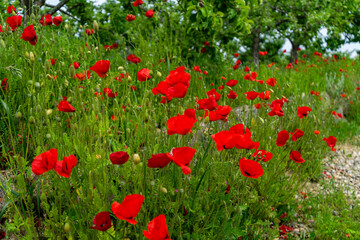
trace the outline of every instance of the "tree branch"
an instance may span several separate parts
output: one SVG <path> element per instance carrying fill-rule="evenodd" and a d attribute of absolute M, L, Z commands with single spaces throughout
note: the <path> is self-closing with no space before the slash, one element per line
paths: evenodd
<path fill-rule="evenodd" d="M 60 8 L 64 6 L 64 5 L 70 1 L 71 0 L 65 0 L 61 1 L 58 5 L 54 6 L 51 10 L 46 13 L 47 14 L 53 15 L 55 13 L 59 10 L 60 10 Z M 48 5 L 47 3 L 46 5 Z"/>
<path fill-rule="evenodd" d="M 80 20 L 68 12 L 61 9 L 59 9 L 59 11 L 68 16 L 78 21 L 80 21 Z M 53 8 L 56 6 L 49 4 L 45 3 L 44 5 L 47 7 Z"/>

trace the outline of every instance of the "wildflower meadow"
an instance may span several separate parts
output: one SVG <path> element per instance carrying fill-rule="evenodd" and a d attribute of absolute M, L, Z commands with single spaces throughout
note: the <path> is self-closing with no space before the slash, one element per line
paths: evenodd
<path fill-rule="evenodd" d="M 158 0 L 108 1 L 100 5 L 84 0 L 65 0 L 53 5 L 45 1 L 22 0 L 0 2 L 0 170 L 0 239 L 147 239 L 156 240 L 179 239 L 360 239 L 360 189 L 350 193 L 334 185 L 335 177 L 329 176 L 323 166 L 342 153 L 342 143 L 357 146 L 360 126 L 360 56 L 336 51 L 344 42 L 359 41 L 359 1 L 257 1 L 170 1 Z M 328 29 L 328 39 L 319 39 L 317 35 L 322 28 Z M 282 49 L 285 39 L 290 39 L 291 49 Z M 322 186 L 311 189 L 310 184 Z"/>

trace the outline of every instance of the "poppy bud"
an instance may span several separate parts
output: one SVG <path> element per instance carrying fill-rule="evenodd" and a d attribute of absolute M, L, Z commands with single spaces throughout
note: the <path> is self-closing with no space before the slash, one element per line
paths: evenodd
<path fill-rule="evenodd" d="M 40 88 L 40 83 L 39 82 L 35 82 L 34 86 L 37 88 Z"/>
<path fill-rule="evenodd" d="M 75 76 L 75 69 L 73 65 L 72 64 L 69 68 L 69 77 L 72 78 Z"/>
<path fill-rule="evenodd" d="M 82 25 L 79 26 L 81 30 L 83 27 Z"/>
<path fill-rule="evenodd" d="M 67 24 L 65 24 L 65 29 L 68 30 L 69 29 L 69 25 Z"/>
<path fill-rule="evenodd" d="M 141 160 L 140 161 L 140 157 L 139 154 L 134 154 L 133 156 L 133 160 L 136 165 L 139 164 Z"/>
<path fill-rule="evenodd" d="M 160 187 L 160 191 L 165 194 L 167 194 L 167 192 L 168 192 L 166 188 L 162 187 Z"/>
<path fill-rule="evenodd" d="M 132 78 L 131 78 L 130 74 L 127 78 L 128 81 L 130 82 Z"/>
<path fill-rule="evenodd" d="M 50 116 L 53 112 L 53 110 L 52 109 L 48 109 L 46 110 L 45 111 L 47 116 Z"/>
<path fill-rule="evenodd" d="M 205 117 L 204 120 L 207 124 L 208 123 L 210 122 L 209 117 L 209 115 Z"/>
<path fill-rule="evenodd" d="M 157 71 L 157 76 L 160 77 L 162 76 L 161 72 Z"/>
<path fill-rule="evenodd" d="M 130 128 L 126 128 L 126 133 L 129 134 L 130 134 L 131 131 Z"/>
<path fill-rule="evenodd" d="M 67 221 L 64 226 L 64 232 L 66 233 L 70 233 L 70 225 Z"/>
<path fill-rule="evenodd" d="M 39 105 L 37 105 L 35 109 L 37 111 L 35 112 L 40 112 L 41 110 L 41 106 Z"/>
<path fill-rule="evenodd" d="M 47 133 L 49 134 L 46 134 L 46 138 L 49 139 L 51 138 L 51 134 Z"/>
<path fill-rule="evenodd" d="M 28 82 L 29 85 L 32 85 L 33 83 L 32 79 L 31 81 L 30 79 Z"/>
<path fill-rule="evenodd" d="M 49 61 L 45 61 L 45 64 L 44 65 L 46 70 L 49 70 L 51 66 L 50 62 Z"/>
<path fill-rule="evenodd" d="M 35 56 L 33 52 L 30 52 L 29 57 L 29 58 L 31 62 L 35 62 Z"/>
<path fill-rule="evenodd" d="M 86 52 L 89 54 L 91 54 L 91 51 Z"/>
<path fill-rule="evenodd" d="M 25 55 L 26 58 L 29 58 L 29 52 L 26 51 L 24 55 Z"/>
<path fill-rule="evenodd" d="M 2 40 L 1 38 L 0 43 L 3 48 L 5 48 L 5 43 L 3 39 Z"/>
<path fill-rule="evenodd" d="M 124 67 L 123 66 L 119 66 L 118 69 L 118 71 L 120 71 L 124 70 Z"/>
<path fill-rule="evenodd" d="M 96 20 L 94 20 L 93 23 L 93 27 L 94 31 L 99 31 L 99 26 Z"/>
<path fill-rule="evenodd" d="M 64 84 L 67 88 L 69 84 L 69 83 L 66 79 L 64 82 Z"/>
<path fill-rule="evenodd" d="M 22 113 L 20 112 L 16 112 L 15 117 L 18 119 L 22 118 Z"/>
<path fill-rule="evenodd" d="M 95 49 L 97 52 L 99 48 L 97 47 L 95 47 Z"/>
<path fill-rule="evenodd" d="M 31 124 L 35 124 L 35 118 L 32 116 L 30 116 L 28 122 Z"/>

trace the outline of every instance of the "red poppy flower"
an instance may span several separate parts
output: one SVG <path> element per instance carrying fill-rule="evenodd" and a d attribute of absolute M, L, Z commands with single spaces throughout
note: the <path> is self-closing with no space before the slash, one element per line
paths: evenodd
<path fill-rule="evenodd" d="M 93 221 L 93 225 L 96 225 L 89 228 L 95 229 L 101 231 L 105 231 L 109 229 L 112 226 L 111 221 L 110 215 L 109 212 L 105 211 L 103 212 L 101 212 L 96 215 Z"/>
<path fill-rule="evenodd" d="M 190 84 L 190 79 L 191 77 L 189 73 L 185 72 L 185 67 L 181 66 L 182 67 L 177 67 L 176 70 L 170 71 L 170 74 L 166 77 L 167 91 L 168 95 L 175 98 L 181 98 L 185 97 L 188 88 Z"/>
<path fill-rule="evenodd" d="M 137 194 L 132 194 L 134 195 L 130 195 L 126 196 L 122 203 L 119 204 L 117 201 L 113 202 L 111 209 L 112 211 L 116 216 L 118 218 L 121 220 L 124 220 L 134 225 L 138 222 L 134 219 L 136 217 L 140 210 L 144 200 L 144 196 Z"/>
<path fill-rule="evenodd" d="M 268 161 L 272 159 L 273 155 L 271 152 L 267 152 L 264 150 L 257 150 L 252 156 L 258 160 L 259 161 L 267 162 Z"/>
<path fill-rule="evenodd" d="M 233 68 L 233 70 L 237 70 L 239 67 L 239 65 L 234 65 Z"/>
<path fill-rule="evenodd" d="M 57 16 L 53 18 L 53 22 L 55 26 L 59 26 L 63 21 L 62 16 Z"/>
<path fill-rule="evenodd" d="M 216 91 L 215 89 L 212 89 L 206 93 L 208 96 L 212 96 L 215 97 L 215 100 L 218 101 L 220 100 L 221 96 L 222 95 L 217 92 Z"/>
<path fill-rule="evenodd" d="M 212 96 L 207 97 L 209 98 L 197 100 L 196 98 L 196 102 L 198 105 L 197 110 L 209 110 L 211 111 L 216 109 L 217 107 L 217 103 L 214 97 Z"/>
<path fill-rule="evenodd" d="M 0 33 L 3 32 L 3 29 L 1 24 L 0 27 Z"/>
<path fill-rule="evenodd" d="M 178 134 L 183 135 L 187 134 L 188 132 L 192 132 L 191 129 L 197 120 L 196 119 L 195 110 L 193 109 L 186 109 L 184 115 L 180 115 L 170 118 L 167 122 L 168 131 L 167 132 L 168 135 Z"/>
<path fill-rule="evenodd" d="M 194 66 L 194 70 L 200 73 L 202 72 L 199 66 Z"/>
<path fill-rule="evenodd" d="M 182 171 L 185 175 L 189 175 L 191 172 L 191 168 L 190 170 L 189 165 L 192 159 L 196 152 L 196 150 L 190 147 L 181 147 L 179 148 L 173 148 L 170 153 L 170 154 L 172 157 L 173 162 L 180 167 L 181 167 Z"/>
<path fill-rule="evenodd" d="M 256 103 L 258 104 L 254 104 L 254 106 L 257 110 L 258 109 L 262 108 L 261 103 Z"/>
<path fill-rule="evenodd" d="M 266 84 L 273 87 L 273 85 L 274 87 L 277 82 L 276 78 L 270 78 L 266 80 Z"/>
<path fill-rule="evenodd" d="M 334 112 L 336 111 L 331 111 L 331 112 L 335 117 L 337 119 L 342 119 L 343 117 L 344 116 L 340 113 Z"/>
<path fill-rule="evenodd" d="M 113 93 L 111 89 L 109 88 L 104 88 L 103 93 L 107 96 L 111 98 L 113 98 L 117 96 L 117 92 Z"/>
<path fill-rule="evenodd" d="M 150 240 L 171 240 L 169 236 L 168 230 L 166 222 L 166 218 L 165 215 L 160 215 L 158 216 L 149 222 L 148 227 L 147 225 L 148 230 L 143 230 L 143 233 L 146 238 Z"/>
<path fill-rule="evenodd" d="M 229 131 L 222 131 L 211 136 L 215 142 L 217 147 L 218 151 L 221 151 L 225 149 L 230 149 L 234 147 L 238 149 L 257 149 L 259 146 L 259 142 L 253 142 L 251 138 L 251 133 L 249 129 L 244 130 L 244 128 L 243 124 L 238 124 L 232 127 L 231 127 Z"/>
<path fill-rule="evenodd" d="M 227 96 L 229 99 L 236 99 L 237 97 L 237 93 L 235 91 L 231 90 L 230 91 L 229 95 L 228 93 Z"/>
<path fill-rule="evenodd" d="M 292 69 L 293 67 L 292 63 L 289 63 L 286 67 L 286 69 Z"/>
<path fill-rule="evenodd" d="M 41 24 L 44 26 L 48 25 L 52 25 L 53 21 L 52 22 L 52 17 L 49 13 L 48 15 L 42 17 L 40 21 L 40 25 Z"/>
<path fill-rule="evenodd" d="M 4 78 L 1 83 L 1 86 L 4 92 L 6 93 L 7 91 L 8 85 L 7 87 L 8 81 L 8 79 L 6 78 Z"/>
<path fill-rule="evenodd" d="M 128 14 L 126 17 L 126 21 L 130 22 L 135 20 L 136 18 L 136 16 L 134 15 Z"/>
<path fill-rule="evenodd" d="M 146 68 L 142 68 L 144 69 L 139 70 L 137 74 L 137 79 L 140 81 L 146 81 L 150 79 L 151 78 L 150 73 L 151 70 Z"/>
<path fill-rule="evenodd" d="M 250 69 L 247 65 L 244 69 L 245 72 L 250 72 Z"/>
<path fill-rule="evenodd" d="M 153 18 L 154 14 L 154 11 L 151 9 L 149 10 L 145 13 L 145 16 L 149 18 Z"/>
<path fill-rule="evenodd" d="M 182 67 L 177 67 L 176 70 L 174 70 L 170 71 L 170 73 L 166 78 L 166 82 L 171 86 L 173 86 L 179 83 L 181 83 L 188 87 L 189 87 L 191 77 L 189 73 L 185 72 L 185 67 L 181 66 Z"/>
<path fill-rule="evenodd" d="M 22 35 L 23 36 L 19 38 L 21 38 L 25 41 L 27 41 L 32 45 L 36 45 L 36 44 L 38 40 L 37 41 L 37 36 L 33 25 L 30 25 L 24 29 Z"/>
<path fill-rule="evenodd" d="M 255 72 L 251 72 L 251 74 L 246 74 L 244 77 L 245 80 L 255 81 L 257 76 L 257 73 Z"/>
<path fill-rule="evenodd" d="M 225 194 L 225 195 L 229 194 L 230 190 L 230 184 L 228 184 Z"/>
<path fill-rule="evenodd" d="M 301 154 L 297 151 L 291 151 L 290 155 L 290 159 L 298 163 L 302 163 L 306 161 L 301 157 Z"/>
<path fill-rule="evenodd" d="M 303 107 L 298 107 L 297 112 L 298 117 L 301 119 L 305 117 L 307 117 L 308 113 L 311 112 L 312 109 L 311 108 L 306 106 L 301 106 Z"/>
<path fill-rule="evenodd" d="M 236 86 L 235 85 L 239 82 L 236 80 L 232 79 L 230 80 L 226 83 L 225 84 L 230 87 Z"/>
<path fill-rule="evenodd" d="M 138 6 L 143 4 L 143 0 L 136 0 L 136 1 L 132 3 L 134 7 L 138 7 Z"/>
<path fill-rule="evenodd" d="M 279 132 L 277 138 L 276 143 L 278 147 L 281 147 L 285 145 L 289 138 L 289 133 L 287 132 L 289 131 L 283 130 Z"/>
<path fill-rule="evenodd" d="M 264 172 L 261 165 L 257 162 L 252 160 L 246 159 L 245 157 L 239 160 L 239 165 L 241 172 L 243 175 L 243 176 L 256 179 L 262 176 Z"/>
<path fill-rule="evenodd" d="M 94 33 L 94 29 L 86 29 L 85 32 L 88 36 L 95 34 Z"/>
<path fill-rule="evenodd" d="M 10 14 L 14 11 L 16 14 L 16 9 L 13 5 L 9 5 L 11 6 L 8 6 L 6 10 L 8 14 Z"/>
<path fill-rule="evenodd" d="M 57 60 L 58 59 L 53 59 L 49 60 L 49 61 L 51 65 L 55 65 L 55 64 Z"/>
<path fill-rule="evenodd" d="M 75 156 L 74 155 L 70 155 L 70 156 L 64 158 L 63 160 L 56 162 L 56 165 L 54 169 L 59 175 L 63 177 L 68 178 L 70 177 L 72 170 L 75 166 L 77 164 L 77 160 Z"/>
<path fill-rule="evenodd" d="M 327 141 L 326 142 L 329 147 L 331 147 L 332 151 L 336 151 L 336 149 L 334 148 L 336 144 L 337 140 L 334 136 L 329 136 L 328 138 L 324 138 L 323 141 Z"/>
<path fill-rule="evenodd" d="M 254 91 L 251 91 L 243 93 L 245 94 L 247 99 L 249 100 L 253 100 L 257 98 L 259 94 L 260 93 L 258 93 Z"/>
<path fill-rule="evenodd" d="M 172 156 L 168 153 L 162 153 L 158 154 L 152 155 L 153 156 L 149 159 L 148 160 L 147 166 L 151 168 L 163 168 L 169 164 L 172 160 Z"/>
<path fill-rule="evenodd" d="M 303 131 L 299 129 L 295 129 L 294 133 L 291 132 L 290 134 L 292 135 L 292 140 L 295 141 L 296 141 L 304 135 L 304 132 Z"/>
<path fill-rule="evenodd" d="M 212 121 L 223 120 L 223 122 L 225 122 L 227 121 L 227 117 L 228 115 L 231 111 L 231 107 L 227 106 L 229 105 L 221 106 L 218 105 L 216 109 L 217 110 L 209 111 L 205 111 L 204 115 L 203 116 L 205 119 L 208 115 L 209 116 L 209 120 Z"/>
<path fill-rule="evenodd" d="M 117 165 L 121 165 L 127 162 L 129 158 L 129 156 L 127 152 L 122 151 L 118 151 L 118 152 L 111 153 L 109 156 L 110 160 L 111 160 L 112 164 Z"/>
<path fill-rule="evenodd" d="M 262 53 L 260 50 L 259 55 L 263 56 L 267 55 L 267 51 L 263 51 Z"/>
<path fill-rule="evenodd" d="M 239 53 L 235 53 L 234 56 L 235 57 L 239 57 Z"/>
<path fill-rule="evenodd" d="M 63 100 L 59 102 L 58 106 L 58 110 L 62 112 L 75 112 L 75 108 L 67 101 L 65 100 Z"/>
<path fill-rule="evenodd" d="M 22 21 L 22 16 L 20 15 L 16 16 L 13 16 L 6 18 L 5 22 L 9 25 L 13 32 L 15 31 L 17 27 L 21 25 Z"/>
<path fill-rule="evenodd" d="M 280 117 L 284 115 L 282 108 L 281 110 L 281 105 L 279 104 L 274 104 L 272 107 L 272 111 L 267 114 L 270 116 L 274 116 L 276 115 Z"/>
<path fill-rule="evenodd" d="M 314 130 L 314 134 L 319 135 L 320 133 L 320 131 L 318 130 Z"/>
<path fill-rule="evenodd" d="M 76 70 L 77 69 L 80 67 L 80 64 L 77 62 L 73 62 L 73 64 L 72 64 Z"/>
<path fill-rule="evenodd" d="M 206 48 L 205 47 L 200 49 L 202 50 L 199 52 L 203 53 L 206 53 Z"/>
<path fill-rule="evenodd" d="M 261 98 L 263 100 L 268 100 L 270 97 L 271 91 L 267 91 L 259 93 L 259 98 Z"/>
<path fill-rule="evenodd" d="M 109 70 L 110 66 L 110 61 L 108 60 L 99 60 L 101 61 L 97 61 L 93 66 L 88 69 L 97 73 L 99 77 L 104 78 L 107 76 L 108 75 L 106 75 Z"/>
<path fill-rule="evenodd" d="M 84 71 L 84 73 L 75 74 L 74 78 L 77 79 L 81 80 L 79 81 L 85 80 L 85 78 L 89 79 L 91 74 L 91 72 L 89 71 Z"/>
<path fill-rule="evenodd" d="M 36 175 L 40 175 L 51 170 L 51 169 L 55 168 L 56 164 L 58 160 L 58 156 L 57 149 L 51 149 L 39 155 L 33 160 L 31 168 L 32 168 L 32 172 Z"/>

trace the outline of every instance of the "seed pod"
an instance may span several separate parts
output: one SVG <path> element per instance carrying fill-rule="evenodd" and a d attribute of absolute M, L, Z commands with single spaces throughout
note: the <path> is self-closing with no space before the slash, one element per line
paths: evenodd
<path fill-rule="evenodd" d="M 30 52 L 29 57 L 29 58 L 31 62 L 35 62 L 35 56 L 33 52 Z"/>
<path fill-rule="evenodd" d="M 22 118 L 22 113 L 20 112 L 16 112 L 15 117 L 18 119 Z"/>
<path fill-rule="evenodd" d="M 140 161 L 140 157 L 139 154 L 134 154 L 133 156 L 133 160 L 136 165 L 139 164 L 141 160 Z"/>
<path fill-rule="evenodd" d="M 64 232 L 66 233 L 70 233 L 71 229 L 70 225 L 67 221 L 64 226 Z"/>
<path fill-rule="evenodd" d="M 94 31 L 97 31 L 95 32 L 99 31 L 99 26 L 96 20 L 94 20 L 93 23 L 93 27 Z"/>
<path fill-rule="evenodd" d="M 73 65 L 72 64 L 69 68 L 69 77 L 72 78 L 75 76 L 75 69 Z"/>
<path fill-rule="evenodd" d="M 30 124 L 35 124 L 35 118 L 32 116 L 30 116 L 28 121 L 29 121 Z"/>

